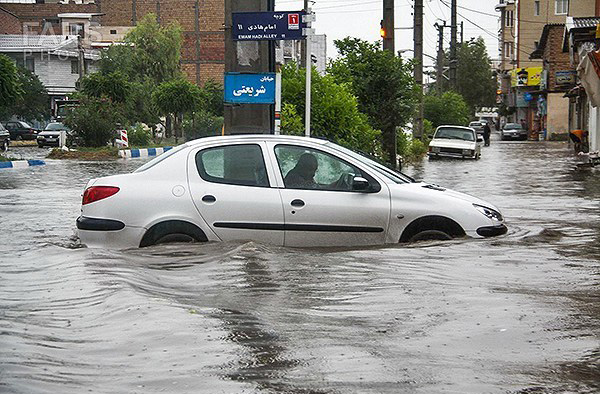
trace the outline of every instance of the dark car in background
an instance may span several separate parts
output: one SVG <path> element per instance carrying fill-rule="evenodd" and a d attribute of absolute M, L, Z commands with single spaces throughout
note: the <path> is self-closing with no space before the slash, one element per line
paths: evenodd
<path fill-rule="evenodd" d="M 3 123 L 3 125 L 9 132 L 11 140 L 35 140 L 38 134 L 38 130 L 34 128 L 27 123 L 22 121 L 8 121 Z"/>
<path fill-rule="evenodd" d="M 70 128 L 69 128 L 60 122 L 52 122 L 47 125 L 43 131 L 39 133 L 37 137 L 37 141 L 38 147 L 51 146 L 60 147 L 60 141 L 59 143 L 60 135 L 61 131 L 65 131 L 68 139 L 71 132 Z"/>
<path fill-rule="evenodd" d="M 528 131 L 523 128 L 521 124 L 517 123 L 506 123 L 502 129 L 500 134 L 501 140 L 514 139 L 527 140 L 528 136 Z"/>
<path fill-rule="evenodd" d="M 8 149 L 10 142 L 10 135 L 8 131 L 4 128 L 2 124 L 0 124 L 0 150 L 5 151 Z"/>

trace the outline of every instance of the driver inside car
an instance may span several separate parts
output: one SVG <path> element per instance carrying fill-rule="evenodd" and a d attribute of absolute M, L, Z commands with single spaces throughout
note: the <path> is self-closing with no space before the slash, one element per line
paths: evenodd
<path fill-rule="evenodd" d="M 300 157 L 294 168 L 288 172 L 284 179 L 284 183 L 287 188 L 310 189 L 316 189 L 318 186 L 314 179 L 315 174 L 318 168 L 318 162 L 315 156 L 309 153 L 303 153 Z"/>

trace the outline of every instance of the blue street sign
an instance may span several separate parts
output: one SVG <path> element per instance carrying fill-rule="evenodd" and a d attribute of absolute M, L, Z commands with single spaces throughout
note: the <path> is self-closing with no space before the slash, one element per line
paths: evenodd
<path fill-rule="evenodd" d="M 232 73 L 225 73 L 224 96 L 224 101 L 229 103 L 273 104 L 275 101 L 275 73 L 248 74 Z"/>
<path fill-rule="evenodd" d="M 306 27 L 306 23 L 302 23 L 302 17 L 306 13 L 303 11 L 287 11 L 283 12 L 252 12 L 232 13 L 233 26 L 232 32 L 233 40 L 245 41 L 268 40 L 299 40 L 305 38 L 302 34 L 302 29 Z"/>

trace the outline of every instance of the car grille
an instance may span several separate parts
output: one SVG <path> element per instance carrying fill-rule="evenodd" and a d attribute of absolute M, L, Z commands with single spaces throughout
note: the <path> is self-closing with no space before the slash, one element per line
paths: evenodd
<path fill-rule="evenodd" d="M 440 150 L 441 153 L 448 153 L 461 155 L 462 153 L 462 149 L 456 148 L 449 148 L 441 147 Z"/>

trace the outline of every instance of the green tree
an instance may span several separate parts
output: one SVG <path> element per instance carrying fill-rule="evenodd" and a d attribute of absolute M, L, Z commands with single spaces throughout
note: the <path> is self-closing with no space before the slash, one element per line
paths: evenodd
<path fill-rule="evenodd" d="M 15 101 L 19 99 L 24 94 L 20 83 L 16 66 L 13 60 L 4 55 L 0 54 L 0 112 L 3 112 L 14 105 Z"/>
<path fill-rule="evenodd" d="M 183 116 L 186 113 L 191 112 L 198 107 L 202 100 L 202 92 L 199 87 L 183 79 L 177 79 L 170 81 L 161 83 L 152 94 L 152 100 L 163 115 L 173 116 L 174 122 L 175 139 L 177 144 L 178 137 L 178 133 Z"/>
<path fill-rule="evenodd" d="M 497 83 L 495 74 L 492 69 L 491 64 L 483 38 L 479 37 L 480 38 L 467 40 L 457 47 L 457 83 L 456 90 L 464 99 L 472 115 L 478 107 L 486 106 L 491 107 L 495 105 L 495 98 L 497 87 Z M 448 81 L 444 80 L 442 85 L 443 91 L 449 91 L 451 88 Z M 445 59 L 449 59 L 448 53 Z"/>
<path fill-rule="evenodd" d="M 451 92 L 446 92 L 441 95 L 433 94 L 426 95 L 424 98 L 424 118 L 430 122 L 434 128 L 444 124 L 455 125 L 465 125 L 469 122 L 470 114 L 469 109 L 465 101 L 459 93 Z"/>
<path fill-rule="evenodd" d="M 114 132 L 119 124 L 123 123 L 122 110 L 119 105 L 114 103 L 109 99 L 83 96 L 80 100 L 80 105 L 70 111 L 65 120 L 65 124 L 75 131 L 80 139 L 83 146 L 94 147 L 99 147 L 106 146 L 109 141 L 114 137 Z"/>
<path fill-rule="evenodd" d="M 351 91 L 358 99 L 358 109 L 368 116 L 369 123 L 374 128 L 382 131 L 386 142 L 385 147 L 389 162 L 395 165 L 395 158 L 390 156 L 394 150 L 394 146 L 391 142 L 399 127 L 405 126 L 411 119 L 413 115 L 416 101 L 414 80 L 412 74 L 412 65 L 406 62 L 389 51 L 384 51 L 379 43 L 370 43 L 363 40 L 348 37 L 334 42 L 341 56 L 330 64 L 328 70 L 338 84 L 348 84 Z"/>
<path fill-rule="evenodd" d="M 183 40 L 182 29 L 178 24 L 172 24 L 162 27 L 158 22 L 155 14 L 149 13 L 143 17 L 141 21 L 125 36 L 125 43 L 133 44 L 132 58 L 126 63 L 126 67 L 131 72 L 138 74 L 139 78 L 149 77 L 158 84 L 174 79 L 180 76 L 180 60 L 181 48 Z"/>
<path fill-rule="evenodd" d="M 19 97 L 14 100 L 12 104 L 0 111 L 0 117 L 5 118 L 15 115 L 22 119 L 29 121 L 34 120 L 44 120 L 50 118 L 50 98 L 46 89 L 37 76 L 25 68 L 17 65 L 17 80 L 21 91 Z"/>
<path fill-rule="evenodd" d="M 331 75 L 321 76 L 315 69 L 312 75 L 312 101 L 311 128 L 313 136 L 324 137 L 350 148 L 381 155 L 380 145 L 378 141 L 380 133 L 370 126 L 365 115 L 359 112 L 357 100 L 346 85 L 337 84 Z M 294 63 L 283 66 L 282 71 L 282 100 L 284 107 L 291 114 L 305 114 L 305 89 L 306 73 L 304 69 L 298 69 Z M 298 123 L 297 119 L 284 120 L 283 119 L 285 129 L 291 120 L 294 124 L 293 132 L 297 132 Z"/>
<path fill-rule="evenodd" d="M 81 92 L 86 95 L 92 97 L 100 98 L 104 97 L 109 98 L 114 102 L 122 103 L 127 101 L 131 87 L 125 75 L 119 71 L 113 71 L 115 72 L 107 73 L 97 72 L 84 77 L 81 83 Z"/>
<path fill-rule="evenodd" d="M 201 89 L 202 95 L 202 104 L 201 102 L 202 109 L 215 116 L 220 117 L 224 116 L 224 89 L 223 84 L 217 82 L 213 80 L 208 80 Z"/>

